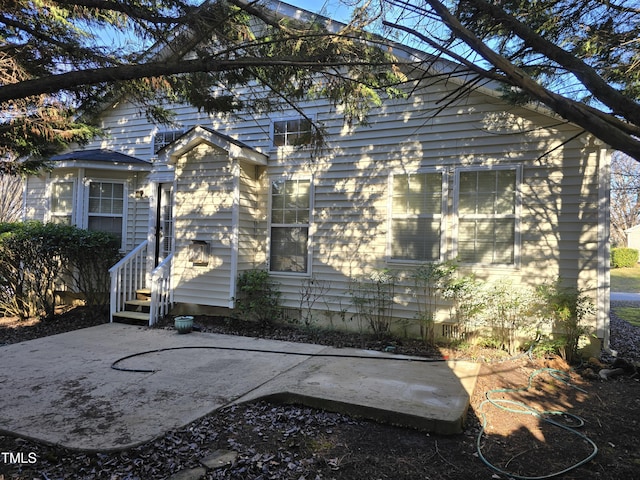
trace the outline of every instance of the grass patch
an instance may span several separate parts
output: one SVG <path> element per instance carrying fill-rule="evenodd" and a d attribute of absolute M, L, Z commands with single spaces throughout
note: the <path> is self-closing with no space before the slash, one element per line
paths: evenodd
<path fill-rule="evenodd" d="M 637 327 L 640 327 L 640 308 L 636 307 L 617 307 L 613 309 L 616 315 L 620 318 L 624 320 Z"/>
<path fill-rule="evenodd" d="M 611 291 L 618 292 L 640 293 L 640 267 L 636 266 L 637 267 L 625 268 L 613 268 L 610 270 L 611 278 Z"/>

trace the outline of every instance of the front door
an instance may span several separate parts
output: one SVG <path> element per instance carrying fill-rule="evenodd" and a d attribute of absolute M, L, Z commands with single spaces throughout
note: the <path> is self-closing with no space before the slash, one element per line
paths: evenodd
<path fill-rule="evenodd" d="M 156 221 L 155 244 L 155 266 L 157 266 L 172 252 L 174 235 L 173 226 L 173 189 L 171 183 L 158 183 L 157 202 L 158 202 L 156 211 L 157 213 Z"/>

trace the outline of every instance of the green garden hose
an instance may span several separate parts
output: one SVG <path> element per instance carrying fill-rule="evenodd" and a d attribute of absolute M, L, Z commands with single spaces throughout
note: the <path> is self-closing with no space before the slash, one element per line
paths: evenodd
<path fill-rule="evenodd" d="M 535 377 L 543 373 L 547 373 L 553 378 L 573 388 L 586 393 L 585 391 L 570 383 L 570 375 L 566 372 L 549 368 L 542 368 L 531 373 L 526 387 L 514 389 L 494 389 L 485 393 L 486 399 L 480 404 L 479 411 L 482 417 L 482 425 L 478 435 L 476 445 L 479 458 L 490 468 L 499 473 L 515 479 L 524 480 L 543 480 L 564 474 L 581 466 L 593 459 L 597 454 L 598 450 L 597 445 L 585 435 L 575 429 L 584 426 L 583 419 L 575 415 L 560 411 L 539 411 L 519 401 L 492 398 L 492 395 L 500 393 L 512 393 L 529 390 Z M 501 469 L 489 462 L 482 453 L 481 442 L 487 423 L 486 415 L 483 410 L 488 403 L 499 409 L 513 413 L 531 415 L 545 422 L 570 432 L 590 444 L 593 450 L 587 457 L 564 469 L 553 473 L 539 476 L 521 476 Z M 551 419 L 550 416 L 561 416 L 574 419 L 577 423 L 571 426 Z"/>

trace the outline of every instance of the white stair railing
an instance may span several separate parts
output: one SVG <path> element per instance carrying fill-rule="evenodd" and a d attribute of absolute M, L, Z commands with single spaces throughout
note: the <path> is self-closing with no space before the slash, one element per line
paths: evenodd
<path fill-rule="evenodd" d="M 173 303 L 173 291 L 171 283 L 171 273 L 173 254 L 169 254 L 153 271 L 151 275 L 151 293 L 150 316 L 149 326 L 152 326 L 160 319 L 167 315 Z"/>
<path fill-rule="evenodd" d="M 146 287 L 147 262 L 148 256 L 148 241 L 144 241 L 117 263 L 109 269 L 111 280 L 110 305 L 110 321 L 113 322 L 113 317 L 115 313 L 125 310 L 125 305 L 127 301 L 135 299 L 137 290 L 142 289 Z"/>

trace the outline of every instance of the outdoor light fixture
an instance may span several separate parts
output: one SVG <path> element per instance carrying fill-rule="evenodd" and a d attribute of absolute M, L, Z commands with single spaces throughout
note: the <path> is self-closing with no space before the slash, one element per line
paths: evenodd
<path fill-rule="evenodd" d="M 205 241 L 196 240 L 192 240 L 191 244 L 189 247 L 189 262 L 191 262 L 193 266 L 207 266 L 209 262 L 209 244 Z"/>

